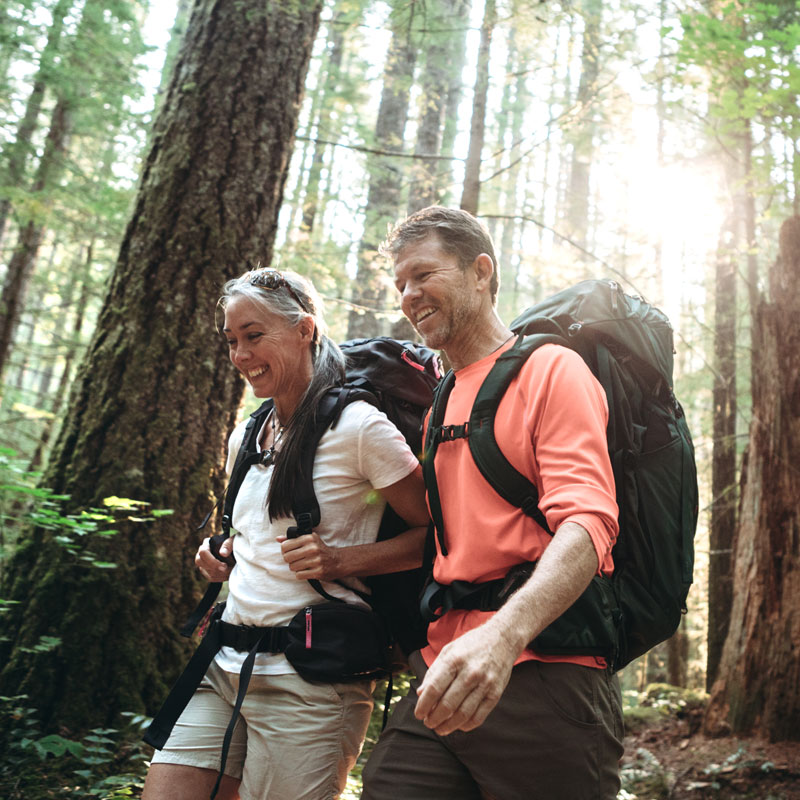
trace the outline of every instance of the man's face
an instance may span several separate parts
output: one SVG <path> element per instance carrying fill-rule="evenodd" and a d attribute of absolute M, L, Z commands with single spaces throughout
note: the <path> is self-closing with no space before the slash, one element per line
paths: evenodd
<path fill-rule="evenodd" d="M 402 311 L 430 348 L 447 350 L 448 346 L 458 346 L 459 338 L 469 327 L 478 311 L 479 297 L 477 290 L 474 270 L 461 268 L 458 258 L 443 249 L 436 234 L 429 234 L 426 238 L 406 246 L 398 255 L 395 261 L 395 285 L 401 296 Z"/>

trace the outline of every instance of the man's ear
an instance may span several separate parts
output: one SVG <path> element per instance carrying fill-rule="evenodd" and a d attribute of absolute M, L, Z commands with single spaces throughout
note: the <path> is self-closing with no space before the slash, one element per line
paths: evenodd
<path fill-rule="evenodd" d="M 490 286 L 492 277 L 494 273 L 494 266 L 491 257 L 485 253 L 481 253 L 474 261 L 472 267 L 475 271 L 478 287 L 482 290 L 488 291 Z"/>

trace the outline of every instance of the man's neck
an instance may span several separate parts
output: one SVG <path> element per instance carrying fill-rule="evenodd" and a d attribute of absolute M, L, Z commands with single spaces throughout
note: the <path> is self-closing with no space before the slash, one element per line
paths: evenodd
<path fill-rule="evenodd" d="M 443 348 L 447 358 L 454 370 L 459 370 L 488 356 L 495 352 L 513 336 L 512 332 L 499 318 L 493 308 L 491 315 L 484 320 L 482 325 L 478 320 L 455 342 Z"/>

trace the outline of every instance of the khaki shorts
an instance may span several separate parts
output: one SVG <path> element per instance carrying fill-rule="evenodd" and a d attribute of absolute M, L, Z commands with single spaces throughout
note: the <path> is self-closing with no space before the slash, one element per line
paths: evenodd
<path fill-rule="evenodd" d="M 309 682 L 294 674 L 252 675 L 233 736 L 225 769 L 226 774 L 241 780 L 240 800 L 331 800 L 339 796 L 345 786 L 348 773 L 359 755 L 372 709 L 372 682 L 337 684 Z M 223 737 L 230 720 L 238 688 L 239 675 L 226 672 L 212 663 L 203 681 L 176 724 L 163 750 L 155 752 L 151 763 L 165 763 L 219 770 Z"/>
<path fill-rule="evenodd" d="M 456 732 L 439 737 L 413 715 L 417 686 L 427 670 L 418 651 L 409 660 L 420 680 L 412 682 L 408 695 L 400 701 L 363 771 L 364 789 L 362 800 L 594 800 L 615 800 L 619 787 L 619 761 L 624 751 L 620 693 L 617 679 L 604 670 L 570 664 L 529 661 L 515 666 L 502 698 L 481 726 L 470 732 Z"/>

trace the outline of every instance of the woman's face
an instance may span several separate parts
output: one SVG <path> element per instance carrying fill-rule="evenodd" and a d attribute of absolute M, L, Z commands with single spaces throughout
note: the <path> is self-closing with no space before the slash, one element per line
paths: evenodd
<path fill-rule="evenodd" d="M 315 324 L 309 315 L 294 326 L 280 315 L 271 313 L 247 297 L 235 296 L 228 300 L 223 331 L 228 342 L 230 359 L 234 365 L 248 381 L 257 397 L 276 399 L 276 405 L 284 405 L 290 414 L 310 382 L 312 374 L 311 345 Z"/>

